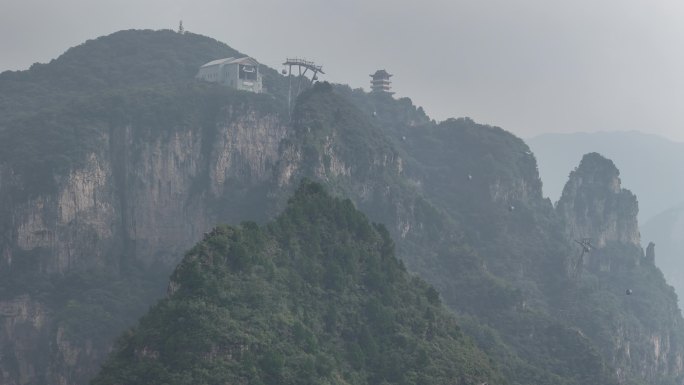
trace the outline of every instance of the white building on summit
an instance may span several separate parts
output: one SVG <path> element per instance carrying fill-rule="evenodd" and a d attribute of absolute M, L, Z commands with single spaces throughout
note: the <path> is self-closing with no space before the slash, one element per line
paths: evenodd
<path fill-rule="evenodd" d="M 259 63 L 254 59 L 250 57 L 246 57 L 236 58 L 230 57 L 209 62 L 201 66 L 196 78 L 211 82 L 216 82 L 231 88 L 259 93 L 262 93 L 262 77 L 259 71 Z"/>

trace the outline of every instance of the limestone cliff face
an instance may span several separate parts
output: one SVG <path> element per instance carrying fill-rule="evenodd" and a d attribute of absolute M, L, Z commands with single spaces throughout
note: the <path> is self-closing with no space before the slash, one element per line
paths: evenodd
<path fill-rule="evenodd" d="M 114 212 L 117 205 L 110 183 L 111 171 L 109 160 L 90 153 L 83 168 L 72 171 L 59 182 L 61 188 L 56 195 L 41 195 L 5 208 L 9 216 L 2 219 L 11 230 L 4 235 L 10 238 L 5 240 L 2 264 L 11 270 L 14 264 L 20 264 L 32 254 L 38 258 L 34 267 L 45 273 L 63 273 L 75 268 L 83 269 L 102 263 L 103 251 L 114 236 L 116 216 Z M 18 198 L 12 195 L 10 182 L 0 189 L 4 201 L 10 204 Z"/>
<path fill-rule="evenodd" d="M 490 184 L 489 189 L 489 194 L 492 202 L 496 203 L 519 202 L 523 202 L 527 204 L 534 204 L 541 200 L 541 187 L 538 182 L 538 177 L 530 181 L 522 177 L 519 178 L 511 181 L 502 181 L 501 179 L 497 179 Z"/>
<path fill-rule="evenodd" d="M 392 180 L 404 176 L 404 161 L 377 125 L 328 86 L 320 84 L 301 96 L 294 116 L 292 133 L 281 145 L 281 158 L 275 170 L 274 179 L 280 188 L 293 189 L 301 178 L 305 177 L 321 181 L 337 194 L 352 198 L 357 206 L 374 220 L 381 221 L 389 226 L 394 235 L 404 236 L 411 225 L 408 218 L 410 209 L 398 201 Z"/>
<path fill-rule="evenodd" d="M 4 365 L 0 369 L 0 376 L 3 384 L 23 384 L 30 383 L 36 379 L 37 371 L 34 362 L 40 362 L 44 363 L 48 360 L 46 352 L 32 348 L 40 344 L 46 333 L 45 326 L 47 319 L 47 311 L 43 305 L 34 301 L 27 295 L 22 295 L 10 300 L 0 301 L 0 312 L 2 332 L 2 351 L 0 356 L 3 362 L 12 361 L 16 364 L 11 367 Z M 33 360 L 26 360 L 29 356 Z"/>
<path fill-rule="evenodd" d="M 630 191 L 621 188 L 619 173 L 613 162 L 596 153 L 591 153 L 584 156 L 579 166 L 571 173 L 562 195 L 557 205 L 557 211 L 564 220 L 567 235 L 570 239 L 591 238 L 594 245 L 598 247 L 605 247 L 608 243 L 615 242 L 640 247 L 640 238 L 637 221 L 638 205 L 637 199 Z"/>
<path fill-rule="evenodd" d="M 407 238 L 409 232 L 423 225 L 417 221 L 415 202 L 410 202 L 415 196 L 405 199 L 398 196 L 401 192 L 394 185 L 390 185 L 385 178 L 400 177 L 403 172 L 403 159 L 393 151 L 379 149 L 370 155 L 369 164 L 358 165 L 358 160 L 348 156 L 343 149 L 347 145 L 336 131 L 323 138 L 320 152 L 306 151 L 299 141 L 284 141 L 282 148 L 282 156 L 274 177 L 280 188 L 293 189 L 301 178 L 308 177 L 325 183 L 335 192 L 353 199 L 358 206 L 372 218 L 386 224 L 394 237 Z"/>
<path fill-rule="evenodd" d="M 3 231 L 0 241 L 0 261 L 2 267 L 9 275 L 38 271 L 46 277 L 61 276 L 78 271 L 117 267 L 125 257 L 146 265 L 160 264 L 170 269 L 181 257 L 183 252 L 217 222 L 234 222 L 244 219 L 227 217 L 226 213 L 215 209 L 216 204 L 236 186 L 255 186 L 269 179 L 279 156 L 279 144 L 288 131 L 277 115 L 252 111 L 233 112 L 229 106 L 218 119 L 215 127 L 193 127 L 156 132 L 145 127 L 123 126 L 101 133 L 104 145 L 99 152 L 88 153 L 82 165 L 61 176 L 54 175 L 57 188 L 53 193 L 27 197 L 22 194 L 21 180 L 13 175 L 12 165 L 0 165 L 0 227 Z M 109 345 L 86 340 L 72 340 L 54 315 L 61 309 L 53 309 L 41 299 L 20 292 L 0 295 L 0 367 L 1 383 L 9 385 L 46 383 L 61 384 L 83 384 L 91 377 L 108 351 Z"/>
<path fill-rule="evenodd" d="M 123 240 L 129 242 L 127 252 L 149 264 L 158 260 L 172 264 L 178 257 L 177 252 L 196 240 L 197 236 L 217 220 L 212 210 L 207 210 L 207 201 L 220 197 L 230 185 L 232 179 L 254 184 L 268 180 L 279 155 L 278 147 L 287 130 L 275 116 L 259 116 L 249 113 L 233 121 L 226 120 L 209 138 L 198 129 L 173 132 L 146 140 L 138 140 L 133 127 L 122 127 L 105 135 L 107 146 L 101 152 L 88 154 L 84 167 L 72 170 L 66 177 L 57 177 L 58 192 L 52 195 L 41 195 L 15 205 L 5 204 L 5 210 L 11 211 L 11 218 L 3 218 L 13 229 L 10 242 L 4 244 L 3 265 L 11 266 L 17 252 L 40 252 L 40 270 L 47 273 L 60 273 L 104 264 L 105 253 Z M 0 184 L 4 202 L 14 202 L 9 182 Z"/>
<path fill-rule="evenodd" d="M 556 208 L 565 229 L 568 244 L 582 238 L 590 238 L 593 247 L 583 258 L 576 284 L 581 285 L 585 282 L 593 282 L 593 291 L 599 289 L 619 303 L 631 314 L 626 318 L 615 309 L 594 315 L 602 322 L 613 325 L 609 331 L 598 332 L 591 322 L 580 321 L 582 331 L 597 341 L 605 356 L 615 369 L 617 377 L 623 382 L 635 374 L 650 383 L 662 383 L 662 379 L 669 377 L 679 384 L 684 375 L 684 348 L 681 337 L 675 330 L 680 330 L 682 318 L 677 306 L 674 294 L 654 265 L 655 253 L 653 244 L 649 245 L 646 255 L 641 248 L 637 219 L 638 207 L 636 196 L 620 186 L 619 171 L 611 161 L 596 153 L 591 153 L 584 156 L 579 166 L 571 174 Z M 581 277 L 583 270 L 587 276 Z"/>
<path fill-rule="evenodd" d="M 680 205 L 663 212 L 657 215 L 645 223 L 641 225 L 642 238 L 644 242 L 651 241 L 657 245 L 658 255 L 656 263 L 662 270 L 669 284 L 673 286 L 679 298 L 680 307 L 684 296 L 684 280 L 681 279 L 684 271 L 684 206 Z"/>
<path fill-rule="evenodd" d="M 676 378 L 680 380 L 671 383 L 681 383 L 684 370 L 684 352 L 681 345 L 681 338 L 670 331 L 677 327 L 676 322 L 661 329 L 640 330 L 624 321 L 616 325 L 613 334 L 614 345 L 610 349 L 610 362 L 616 369 L 617 377 L 624 383 L 629 377 L 629 371 L 652 383 L 663 383 L 658 380 L 667 377 Z"/>
<path fill-rule="evenodd" d="M 212 149 L 215 158 L 210 172 L 211 192 L 218 196 L 224 191 L 225 185 L 236 179 L 245 180 L 252 183 L 269 181 L 272 175 L 273 168 L 280 157 L 280 144 L 287 132 L 275 116 L 261 117 L 254 113 L 250 113 L 239 117 L 238 123 L 220 130 Z"/>

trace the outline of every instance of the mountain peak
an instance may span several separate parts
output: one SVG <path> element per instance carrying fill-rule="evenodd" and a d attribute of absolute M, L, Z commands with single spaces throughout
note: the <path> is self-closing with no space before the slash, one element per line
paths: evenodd
<path fill-rule="evenodd" d="M 614 242 L 639 246 L 640 242 L 637 217 L 638 211 L 638 203 L 635 195 L 628 190 L 622 188 L 619 176 L 619 171 L 612 161 L 597 153 L 587 153 L 582 159 L 579 166 L 570 173 L 569 179 L 564 188 L 563 193 L 557 205 L 557 210 L 565 221 L 567 234 L 571 239 L 590 238 L 595 246 L 602 247 L 609 243 Z"/>
<path fill-rule="evenodd" d="M 93 384 L 162 384 L 201 383 L 268 383 L 291 384 L 314 383 L 346 384 L 410 383 L 417 380 L 422 383 L 457 383 L 471 385 L 503 380 L 487 357 L 464 336 L 454 319 L 441 304 L 435 289 L 409 274 L 395 257 L 390 235 L 380 226 L 370 224 L 364 215 L 355 209 L 351 201 L 333 198 L 318 184 L 305 180 L 289 201 L 284 213 L 264 228 L 249 222 L 238 227 L 220 226 L 189 252 L 172 277 L 174 290 L 142 319 L 139 327 L 126 337 Z"/>
<path fill-rule="evenodd" d="M 613 193 L 619 193 L 621 186 L 621 182 L 619 177 L 620 173 L 613 161 L 596 152 L 592 152 L 584 155 L 578 167 L 572 173 L 570 178 L 578 178 L 586 185 L 587 183 L 596 188 L 604 188 Z"/>

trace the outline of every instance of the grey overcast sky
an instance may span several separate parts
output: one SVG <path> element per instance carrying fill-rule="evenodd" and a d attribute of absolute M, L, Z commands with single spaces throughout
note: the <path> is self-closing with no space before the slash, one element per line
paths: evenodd
<path fill-rule="evenodd" d="M 323 65 L 327 74 L 322 79 L 368 89 L 370 73 L 383 67 L 393 74 L 393 86 L 398 96 L 408 96 L 437 120 L 467 115 L 479 122 L 500 126 L 523 137 L 549 132 L 637 130 L 684 142 L 684 3 L 680 0 L 367 0 L 114 0 L 0 0 L 0 71 L 25 69 L 35 62 L 48 62 L 76 44 L 123 29 L 175 29 L 182 18 L 186 30 L 218 39 L 276 69 L 286 56 L 306 57 Z"/>

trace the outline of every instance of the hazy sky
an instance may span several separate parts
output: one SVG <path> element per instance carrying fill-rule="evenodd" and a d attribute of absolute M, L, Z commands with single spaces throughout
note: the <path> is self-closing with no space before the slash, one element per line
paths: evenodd
<path fill-rule="evenodd" d="M 326 79 L 368 89 L 370 73 L 383 67 L 393 74 L 393 86 L 398 96 L 408 96 L 438 121 L 450 117 L 468 116 L 479 122 L 502 127 L 524 137 L 546 132 L 637 130 L 661 135 L 684 142 L 684 2 L 677 0 L 435 0 L 408 1 L 392 0 L 116 0 L 0 0 L 0 71 L 28 68 L 32 63 L 50 61 L 70 47 L 99 36 L 128 28 L 175 29 L 182 18 L 186 30 L 214 37 L 278 70 L 285 56 L 305 57 L 323 65 Z"/>

